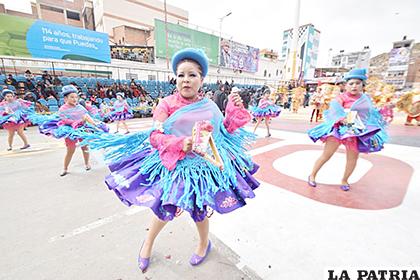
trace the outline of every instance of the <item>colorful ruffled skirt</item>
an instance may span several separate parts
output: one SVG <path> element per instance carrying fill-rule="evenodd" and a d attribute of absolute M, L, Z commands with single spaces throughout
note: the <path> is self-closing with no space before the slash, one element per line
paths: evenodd
<path fill-rule="evenodd" d="M 363 130 L 344 125 L 335 124 L 331 127 L 332 126 L 325 122 L 309 130 L 308 133 L 309 137 L 315 142 L 318 140 L 325 142 L 329 137 L 333 137 L 335 141 L 340 143 L 353 150 L 364 153 L 376 152 L 382 150 L 387 139 L 387 136 L 383 133 L 382 129 L 376 126 L 366 126 Z"/>
<path fill-rule="evenodd" d="M 79 141 L 85 138 L 89 135 L 93 133 L 94 134 L 100 133 L 109 132 L 109 128 L 105 124 L 101 123 L 95 128 L 91 126 L 86 124 L 75 127 L 68 125 L 59 125 L 60 119 L 53 119 L 39 125 L 39 129 L 40 133 L 48 136 L 52 136 L 58 139 L 64 138 L 73 141 Z"/>
<path fill-rule="evenodd" d="M 21 127 L 25 127 L 29 125 L 31 123 L 27 116 L 23 114 L 12 114 L 10 115 L 0 116 L 0 126 L 7 130 L 16 130 L 20 128 Z"/>
<path fill-rule="evenodd" d="M 218 183 L 209 170 L 205 178 L 195 178 L 194 172 L 190 172 L 191 177 L 175 176 L 176 171 L 163 174 L 151 174 L 150 169 L 144 168 L 145 163 L 150 166 L 150 161 L 154 162 L 153 166 L 159 166 L 160 161 L 157 150 L 150 148 L 132 155 L 116 163 L 110 165 L 111 174 L 107 176 L 105 181 L 110 190 L 114 191 L 122 202 L 128 206 L 132 205 L 145 206 L 150 208 L 158 218 L 165 221 L 172 220 L 180 210 L 189 212 L 194 221 L 201 221 L 213 210 L 223 214 L 233 211 L 245 205 L 245 199 L 255 197 L 253 190 L 259 186 L 259 182 L 252 176 L 260 166 L 254 164 L 252 170 L 247 171 L 235 169 L 235 180 L 230 180 L 235 183 L 225 190 L 216 190 Z M 199 156 L 191 158 L 179 161 L 176 169 L 200 169 L 210 164 Z"/>
<path fill-rule="evenodd" d="M 275 105 L 270 105 L 264 108 L 256 107 L 255 107 L 252 109 L 251 113 L 255 118 L 270 117 L 275 117 L 279 116 L 281 112 L 281 108 L 279 106 Z"/>
<path fill-rule="evenodd" d="M 255 197 L 254 190 L 259 186 L 259 182 L 252 176 L 259 168 L 245 151 L 255 139 L 255 135 L 241 128 L 232 133 L 228 133 L 223 125 L 214 140 L 223 163 L 223 171 L 202 157 L 190 152 L 182 160 L 178 160 L 174 168 L 170 170 L 163 165 L 158 150 L 152 147 L 149 141 L 150 134 L 154 129 L 127 135 L 103 134 L 98 137 L 94 135 L 89 139 L 85 139 L 92 149 L 105 149 L 105 159 L 109 164 L 110 174 L 106 177 L 105 181 L 109 189 L 114 191 L 120 200 L 127 205 L 135 205 L 149 207 L 159 219 L 166 221 L 172 220 L 180 212 L 185 211 L 189 213 L 195 222 L 202 221 L 207 216 L 214 211 L 222 214 L 231 212 L 245 205 L 245 199 Z"/>
<path fill-rule="evenodd" d="M 109 120 L 114 121 L 121 121 L 129 119 L 132 119 L 134 117 L 132 113 L 130 112 L 111 112 L 108 116 Z"/>

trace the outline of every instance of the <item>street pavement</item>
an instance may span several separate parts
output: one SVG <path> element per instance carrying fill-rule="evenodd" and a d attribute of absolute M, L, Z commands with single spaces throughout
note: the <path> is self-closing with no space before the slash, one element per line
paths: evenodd
<path fill-rule="evenodd" d="M 350 182 L 353 188 L 348 192 L 341 191 L 338 184 L 345 165 L 344 149 L 340 149 L 318 174 L 318 188 L 307 187 L 306 180 L 314 162 L 323 149 L 321 144 L 311 142 L 304 132 L 311 127 L 308 120 L 309 111 L 307 107 L 296 114 L 286 111 L 272 121 L 272 137 L 266 139 L 264 126 L 256 130 L 259 137 L 250 152 L 254 159 L 261 167 L 256 175 L 262 184 L 255 192 L 257 196 L 244 207 L 227 215 L 214 214 L 210 220 L 210 235 L 214 248 L 205 262 L 197 267 L 191 267 L 187 262 L 197 243 L 197 232 L 193 223 L 186 213 L 167 225 L 157 239 L 149 269 L 144 275 L 137 269 L 137 256 L 152 214 L 148 209 L 137 207 L 125 207 L 102 181 L 108 172 L 100 151 L 92 153 L 92 171 L 84 171 L 80 149 L 75 153 L 68 177 L 59 177 L 66 148 L 62 141 L 40 135 L 34 126 L 26 131 L 32 146 L 28 151 L 6 151 L 6 133 L 0 130 L 0 186 L 2 193 L 0 197 L 0 279 L 230 279 L 327 279 L 327 269 L 420 267 L 420 127 L 403 127 L 404 115 L 397 114 L 395 122 L 389 129 L 392 141 L 378 154 L 362 155 Z M 129 121 L 130 131 L 147 130 L 151 125 L 151 119 L 135 119 Z M 20 138 L 15 138 L 15 148 L 21 145 Z"/>

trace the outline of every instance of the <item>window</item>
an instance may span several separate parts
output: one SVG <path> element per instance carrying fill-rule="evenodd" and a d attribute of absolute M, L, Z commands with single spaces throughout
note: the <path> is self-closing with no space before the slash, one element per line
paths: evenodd
<path fill-rule="evenodd" d="M 45 5 L 42 4 L 40 5 L 41 9 L 52 11 L 60 13 L 63 13 L 64 12 L 63 9 L 58 8 Z"/>
<path fill-rule="evenodd" d="M 264 70 L 264 77 L 268 76 L 267 75 L 267 70 Z"/>
<path fill-rule="evenodd" d="M 72 19 L 75 20 L 80 21 L 80 14 L 78 12 L 74 12 L 72 11 L 66 10 L 67 17 L 68 19 Z"/>

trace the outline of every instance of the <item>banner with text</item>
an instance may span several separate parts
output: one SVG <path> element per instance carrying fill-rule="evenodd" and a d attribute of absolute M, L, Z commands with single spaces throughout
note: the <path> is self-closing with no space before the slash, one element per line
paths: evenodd
<path fill-rule="evenodd" d="M 220 66 L 237 70 L 240 70 L 254 73 L 258 71 L 259 49 L 246 45 L 236 42 L 222 38 L 220 45 Z"/>
<path fill-rule="evenodd" d="M 389 66 L 388 70 L 391 71 L 396 71 L 407 70 L 410 56 L 411 49 L 407 47 L 402 47 L 400 48 L 394 48 L 390 51 L 389 56 Z"/>
<path fill-rule="evenodd" d="M 2 14 L 0 14 L 0 55 L 46 58 L 89 61 L 110 63 L 110 54 L 108 34 L 60 24 L 56 24 L 40 20 L 36 20 Z"/>
<path fill-rule="evenodd" d="M 218 53 L 219 37 L 206 33 L 188 28 L 177 24 L 167 23 L 168 35 L 168 57 L 170 60 L 175 52 L 181 49 L 189 47 L 202 49 L 205 52 L 209 59 L 209 64 L 218 65 Z M 166 58 L 166 47 L 165 22 L 155 19 L 155 23 L 156 57 Z"/>

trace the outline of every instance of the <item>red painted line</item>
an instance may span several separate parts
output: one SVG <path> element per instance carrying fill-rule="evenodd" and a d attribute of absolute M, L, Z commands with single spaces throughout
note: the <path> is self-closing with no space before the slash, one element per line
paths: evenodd
<path fill-rule="evenodd" d="M 330 185 L 318 184 L 317 188 L 308 187 L 307 182 L 287 175 L 280 172 L 273 167 L 273 162 L 280 157 L 285 156 L 294 152 L 305 150 L 321 150 L 322 147 L 314 145 L 288 145 L 254 156 L 253 160 L 261 166 L 256 175 L 257 178 L 276 186 L 317 201 L 333 205 L 349 208 L 369 210 L 376 210 L 387 209 L 399 206 L 402 202 L 405 196 L 411 178 L 414 170 L 411 166 L 404 162 L 397 159 L 385 156 L 373 154 L 366 155 L 362 154 L 361 158 L 370 161 L 373 166 L 359 181 L 351 185 L 351 190 L 347 192 L 342 191 L 338 185 Z M 340 172 L 344 172 L 344 166 L 336 168 Z M 345 150 L 339 150 L 342 154 Z"/>
<path fill-rule="evenodd" d="M 260 148 L 261 147 L 271 144 L 281 141 L 283 141 L 283 139 L 276 138 L 270 137 L 268 138 L 263 138 L 257 139 L 257 141 L 252 145 L 252 149 Z"/>

